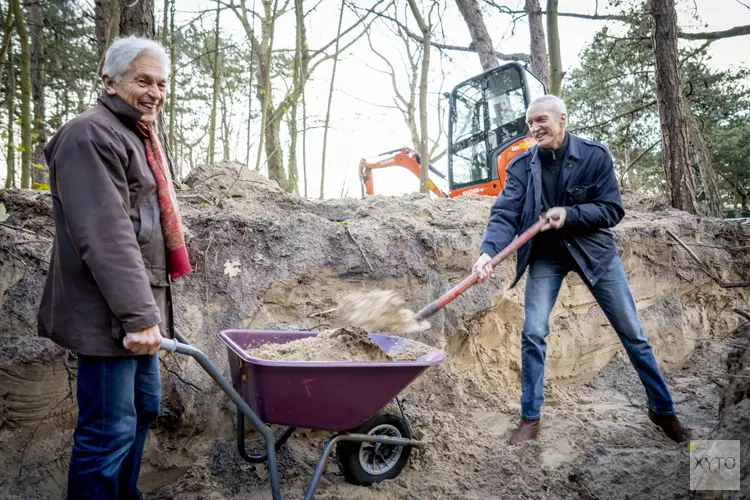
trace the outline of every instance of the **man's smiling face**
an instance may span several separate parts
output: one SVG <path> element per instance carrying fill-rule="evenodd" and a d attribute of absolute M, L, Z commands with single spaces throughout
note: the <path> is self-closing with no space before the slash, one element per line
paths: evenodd
<path fill-rule="evenodd" d="M 105 74 L 104 81 L 107 93 L 111 95 L 118 95 L 129 104 L 143 113 L 141 121 L 148 123 L 154 121 L 165 102 L 166 90 L 166 72 L 159 60 L 149 56 L 138 56 L 132 60 L 129 70 L 117 81 Z"/>
<path fill-rule="evenodd" d="M 547 149 L 557 149 L 562 143 L 565 136 L 565 126 L 567 118 L 565 113 L 559 114 L 551 103 L 540 103 L 529 107 L 526 115 L 529 128 L 532 137 L 535 138 L 540 148 Z"/>

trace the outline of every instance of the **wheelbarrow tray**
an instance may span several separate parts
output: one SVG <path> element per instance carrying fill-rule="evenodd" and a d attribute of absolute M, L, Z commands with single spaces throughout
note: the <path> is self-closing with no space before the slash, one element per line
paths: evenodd
<path fill-rule="evenodd" d="M 232 383 L 235 389 L 265 423 L 338 432 L 354 429 L 364 423 L 402 391 L 428 367 L 440 364 L 444 361 L 444 354 L 435 348 L 413 361 L 373 362 L 309 361 L 265 360 L 249 356 L 245 350 L 271 343 L 285 343 L 304 338 L 316 336 L 319 332 L 309 331 L 225 330 L 217 335 L 227 345 Z M 404 338 L 371 332 L 368 337 L 386 352 L 396 352 L 405 347 Z"/>

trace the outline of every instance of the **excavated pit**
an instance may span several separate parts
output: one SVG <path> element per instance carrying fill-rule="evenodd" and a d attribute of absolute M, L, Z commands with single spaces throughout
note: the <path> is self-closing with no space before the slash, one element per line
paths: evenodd
<path fill-rule="evenodd" d="M 366 489 L 346 484 L 331 458 L 316 499 L 444 498 L 683 498 L 689 495 L 688 451 L 665 438 L 646 418 L 645 394 L 615 335 L 580 279 L 572 275 L 565 281 L 551 319 L 543 429 L 539 441 L 511 449 L 505 442 L 518 414 L 523 282 L 508 291 L 515 264 L 512 258 L 496 269 L 494 279 L 472 288 L 431 319 L 431 329 L 408 336 L 446 351 L 447 364 L 424 373 L 404 394 L 404 405 L 418 436 L 431 445 L 413 455 L 406 470 L 395 480 Z M 422 195 L 358 200 L 309 201 L 283 192 L 275 185 L 247 170 L 239 177 L 231 164 L 197 171 L 180 194 L 194 274 L 175 283 L 176 320 L 179 328 L 227 374 L 226 349 L 215 334 L 228 328 L 322 330 L 341 326 L 332 309 L 351 291 L 396 290 L 414 312 L 466 277 L 476 255 L 492 199 L 481 196 L 433 201 Z M 738 319 L 731 308 L 748 306 L 748 291 L 721 289 L 664 233 L 668 228 L 691 245 L 712 271 L 729 281 L 748 281 L 750 255 L 740 249 L 750 241 L 750 228 L 742 223 L 695 217 L 666 208 L 663 202 L 626 198 L 629 212 L 614 232 L 642 321 L 684 420 L 703 438 L 716 432 Z M 11 218 L 0 229 L 0 471 L 0 498 L 60 498 L 63 494 L 76 414 L 74 356 L 35 336 L 35 317 L 54 231 L 49 196 L 17 191 L 0 192 Z M 234 448 L 234 407 L 196 362 L 174 355 L 162 356 L 163 397 L 161 412 L 147 443 L 140 481 L 148 499 L 214 499 L 271 498 L 264 466 L 243 463 Z M 301 497 L 326 434 L 301 430 L 279 454 L 284 497 Z M 748 421 L 747 405 L 733 404 L 731 418 Z M 240 274 L 224 273 L 228 262 Z"/>

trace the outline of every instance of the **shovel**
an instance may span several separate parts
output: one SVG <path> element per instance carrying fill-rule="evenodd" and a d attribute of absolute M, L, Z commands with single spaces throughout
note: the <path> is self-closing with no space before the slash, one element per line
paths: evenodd
<path fill-rule="evenodd" d="M 428 329 L 431 325 L 425 320 L 443 308 L 472 286 L 478 282 L 478 275 L 475 273 L 472 274 L 436 300 L 423 308 L 413 316 L 410 326 L 406 329 L 405 333 L 418 332 Z M 539 233 L 542 227 L 545 223 L 545 219 L 541 219 L 520 235 L 498 254 L 490 260 L 489 264 L 492 269 Z"/>

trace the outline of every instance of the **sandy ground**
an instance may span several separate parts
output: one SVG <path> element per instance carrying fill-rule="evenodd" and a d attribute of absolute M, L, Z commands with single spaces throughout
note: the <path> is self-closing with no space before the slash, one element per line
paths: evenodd
<path fill-rule="evenodd" d="M 492 369 L 478 373 L 472 368 L 450 364 L 428 373 L 405 394 L 402 402 L 418 436 L 430 444 L 424 451 L 414 451 L 406 469 L 397 479 L 368 488 L 346 484 L 334 458 L 330 460 L 316 498 L 326 499 L 445 498 L 489 499 L 496 498 L 600 498 L 614 499 L 687 498 L 689 494 L 689 454 L 685 446 L 668 440 L 646 417 L 645 395 L 637 377 L 626 358 L 618 357 L 590 382 L 569 385 L 549 384 L 540 439 L 514 448 L 505 443 L 517 421 L 519 405 L 515 400 L 492 390 L 494 383 Z M 271 498 L 262 466 L 244 464 L 230 445 L 222 444 L 175 483 L 150 493 L 149 499 L 214 499 Z M 699 438 L 707 438 L 717 422 L 720 387 L 713 379 L 725 363 L 731 338 L 700 343 L 682 369 L 668 374 L 668 382 L 682 417 Z M 322 432 L 310 437 L 303 432 L 300 438 L 294 437 L 281 453 L 282 491 L 290 498 L 301 498 L 321 447 Z"/>
<path fill-rule="evenodd" d="M 547 358 L 547 396 L 539 441 L 511 448 L 505 442 L 518 417 L 523 282 L 509 290 L 514 263 L 511 259 L 496 270 L 494 279 L 465 293 L 432 319 L 430 330 L 409 336 L 446 352 L 447 364 L 424 373 L 403 395 L 404 407 L 426 449 L 414 452 L 404 472 L 393 481 L 368 488 L 346 485 L 333 457 L 329 462 L 316 499 L 541 498 L 631 499 L 688 498 L 688 451 L 669 440 L 647 420 L 644 392 L 616 337 L 578 277 L 567 278 L 552 316 Z M 467 276 L 475 257 L 492 199 L 471 196 L 453 200 L 430 200 L 423 196 L 320 201 L 291 196 L 249 171 L 238 177 L 229 165 L 200 172 L 182 195 L 188 248 L 196 273 L 175 284 L 176 319 L 182 331 L 227 374 L 227 348 L 215 335 L 224 329 L 324 330 L 340 326 L 330 311 L 346 294 L 380 289 L 400 291 L 409 310 L 418 310 Z M 750 305 L 748 290 L 719 288 L 664 234 L 668 228 L 690 243 L 713 272 L 728 281 L 750 280 L 750 252 L 750 227 L 733 222 L 694 217 L 668 209 L 662 200 L 629 199 L 627 216 L 614 232 L 642 321 L 682 416 L 698 437 L 728 435 L 748 428 L 747 390 L 728 384 L 727 360 L 737 341 L 738 316 L 731 309 Z M 7 224 L 27 231 L 0 226 L 0 499 L 62 499 L 76 414 L 74 356 L 35 336 L 36 310 L 45 276 L 53 228 L 49 197 L 0 190 L 10 216 Z M 162 357 L 162 409 L 147 442 L 141 477 L 146 499 L 218 499 L 271 498 L 264 466 L 243 463 L 236 451 L 234 407 L 195 361 L 170 355 Z M 299 430 L 279 455 L 284 498 L 301 498 L 326 434 Z"/>

